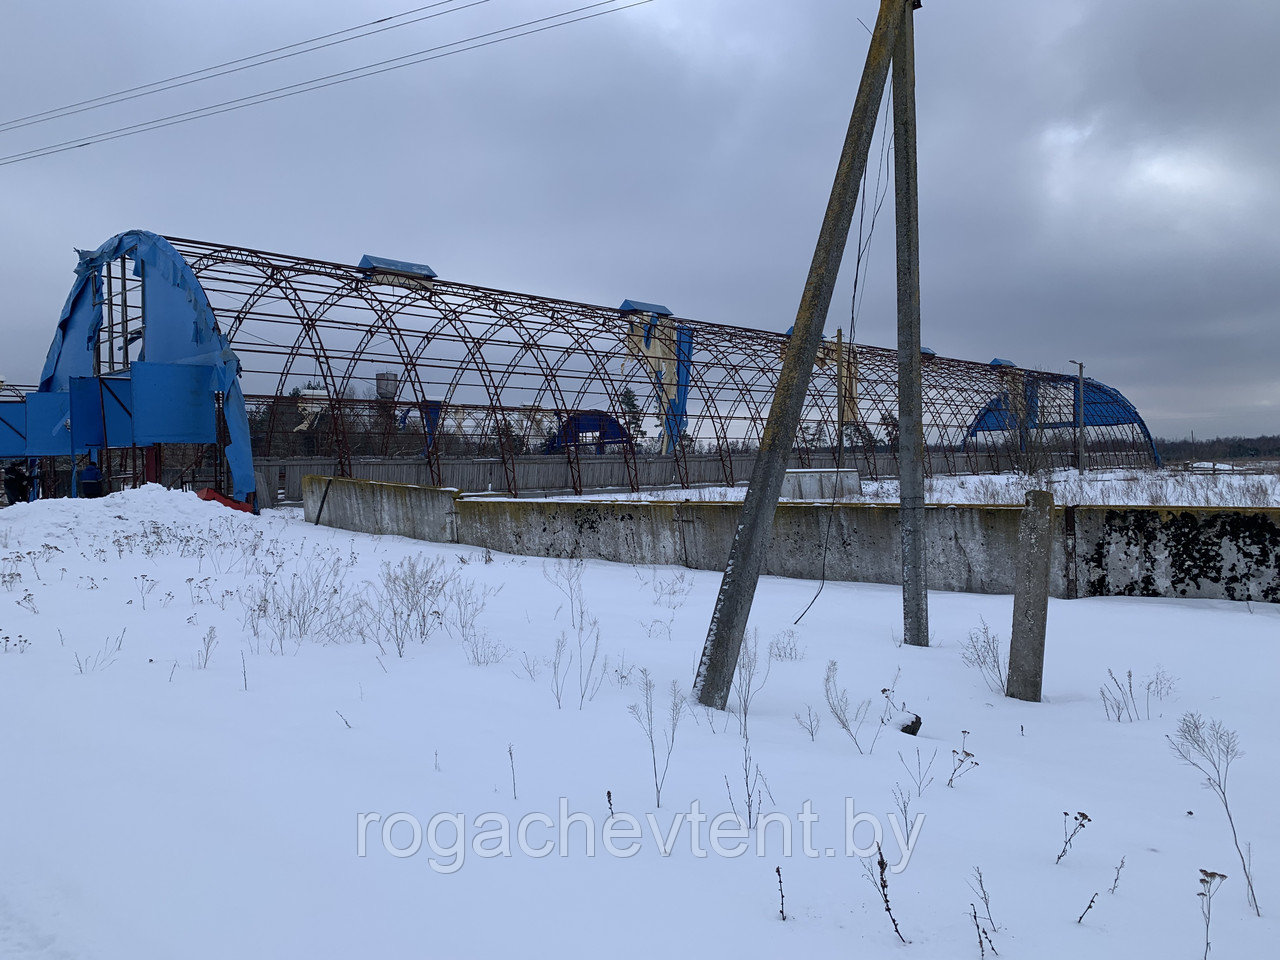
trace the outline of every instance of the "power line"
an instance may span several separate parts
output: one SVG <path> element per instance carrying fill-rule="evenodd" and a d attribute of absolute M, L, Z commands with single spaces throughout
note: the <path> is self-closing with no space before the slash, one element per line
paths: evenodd
<path fill-rule="evenodd" d="M 856 334 L 856 323 L 866 291 L 865 279 L 869 270 L 869 259 L 872 239 L 878 215 L 887 197 L 889 182 L 887 176 L 889 152 L 894 144 L 889 114 L 892 97 L 892 78 L 889 78 L 882 104 L 883 125 L 881 129 L 881 144 L 870 227 L 864 238 L 863 227 L 866 210 L 866 189 L 868 185 L 868 172 L 864 170 L 863 186 L 860 206 L 859 237 L 855 263 L 855 272 L 851 308 L 851 342 Z"/>
<path fill-rule="evenodd" d="M 891 124 L 889 109 L 892 99 L 892 78 L 889 78 L 882 100 L 878 123 L 882 122 L 881 131 L 881 150 L 873 199 L 868 201 L 869 172 L 864 168 L 859 197 L 859 224 L 851 302 L 849 349 L 856 352 L 856 323 L 862 298 L 865 294 L 865 278 L 869 265 L 869 253 L 877 219 L 888 190 L 887 178 L 881 188 L 882 180 L 887 168 L 887 154 L 892 145 Z M 835 510 L 835 503 L 843 484 L 843 476 L 838 468 L 832 508 L 828 513 L 824 532 L 819 585 L 813 597 L 792 623 L 797 625 L 814 605 L 825 587 L 829 544 Z M 842 465 L 844 437 L 837 435 L 836 440 L 839 457 L 837 467 Z M 865 218 L 869 201 L 872 205 L 870 229 L 865 229 Z M 837 384 L 843 383 L 844 371 L 837 368 Z M 837 388 L 837 404 L 843 404 L 842 388 Z M 845 361 L 841 355 L 838 362 L 841 368 Z M 860 18 L 859 23 L 866 29 Z"/>
<path fill-rule="evenodd" d="M 574 14 L 612 4 L 619 0 L 602 0 L 587 5 L 401 56 L 251 95 L 95 134 L 0 157 L 0 167 L 95 144 L 119 139 L 294 96 L 380 74 L 584 21 L 649 3 L 654 0 L 635 0 L 627 4 L 566 19 Z"/>
<path fill-rule="evenodd" d="M 0 133 L 22 128 L 163 92 L 324 49 L 361 38 L 415 24 L 490 1 L 479 0 L 457 7 L 387 26 L 378 26 L 427 10 L 453 3 L 459 0 L 439 0 L 433 3 L 397 14 L 276 48 L 123 90 L 76 102 L 0 123 Z M 368 27 L 378 28 L 339 39 L 333 39 Z"/>

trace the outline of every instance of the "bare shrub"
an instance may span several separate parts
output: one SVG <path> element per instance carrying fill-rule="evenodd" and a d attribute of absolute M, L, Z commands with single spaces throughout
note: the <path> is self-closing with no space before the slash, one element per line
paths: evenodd
<path fill-rule="evenodd" d="M 1108 719 L 1118 722 L 1135 722 L 1140 719 L 1151 719 L 1151 700 L 1162 701 L 1172 694 L 1177 680 L 1158 665 L 1156 672 L 1135 688 L 1132 670 L 1126 671 L 1124 680 L 1119 679 L 1112 670 L 1108 670 L 1109 682 L 1100 686 L 1099 693 Z"/>
<path fill-rule="evenodd" d="M 610 681 L 618 688 L 622 689 L 630 685 L 635 665 L 628 662 L 624 651 L 609 672 Z"/>
<path fill-rule="evenodd" d="M 582 581 L 584 564 L 581 559 L 559 559 L 542 563 L 543 578 L 564 596 L 569 610 L 571 626 L 577 627 L 585 606 L 584 590 Z"/>
<path fill-rule="evenodd" d="M 689 573 L 682 571 L 677 571 L 665 576 L 655 573 L 649 584 L 652 590 L 655 604 L 673 610 L 677 610 L 684 605 L 694 586 L 693 578 Z"/>
<path fill-rule="evenodd" d="M 990 926 L 992 932 L 999 932 L 999 927 L 991 916 L 990 895 L 985 886 L 985 879 L 979 866 L 975 866 L 969 882 L 970 889 L 983 904 L 985 913 L 981 916 Z"/>
<path fill-rule="evenodd" d="M 740 725 L 740 733 L 744 738 L 748 736 L 748 720 L 751 706 L 756 696 L 768 680 L 771 662 L 766 656 L 762 668 L 759 653 L 759 642 L 758 631 L 753 628 L 748 630 L 741 646 L 737 668 L 733 679 L 732 690 L 736 715 Z"/>
<path fill-rule="evenodd" d="M 1054 863 L 1060 863 L 1071 848 L 1074 840 L 1083 829 L 1092 821 L 1085 812 L 1078 812 L 1073 816 L 1064 810 L 1063 814 L 1064 820 L 1063 826 L 1064 838 L 1064 844 Z"/>
<path fill-rule="evenodd" d="M 673 680 L 670 686 L 670 700 L 666 724 L 661 732 L 664 757 L 660 771 L 657 757 L 659 753 L 658 730 L 656 725 L 654 701 L 655 682 L 647 668 L 641 668 L 639 684 L 642 695 L 642 702 L 630 705 L 629 712 L 641 727 L 650 745 L 656 806 L 661 807 L 661 794 L 668 771 L 677 729 L 686 707 L 686 701 L 678 683 Z"/>
<path fill-rule="evenodd" d="M 946 785 L 954 788 L 955 781 L 979 765 L 975 758 L 973 753 L 967 750 L 967 737 L 970 731 L 962 730 L 962 742 L 961 747 L 952 751 L 953 757 L 953 768 Z"/>
<path fill-rule="evenodd" d="M 998 635 L 992 632 L 984 619 L 980 618 L 980 626 L 969 633 L 961 648 L 961 658 L 966 665 L 978 670 L 989 689 L 994 693 L 1003 696 L 1007 690 L 1008 654 L 1002 644 Z"/>
<path fill-rule="evenodd" d="M 805 650 L 798 645 L 798 633 L 794 630 L 789 628 L 783 630 L 770 641 L 769 648 L 769 659 L 781 662 L 791 662 L 804 660 Z"/>
<path fill-rule="evenodd" d="M 806 714 L 802 717 L 799 712 L 794 713 L 794 718 L 798 724 L 810 737 L 811 741 L 816 742 L 816 735 L 820 727 L 821 721 L 821 715 L 815 714 L 813 709 L 810 705 L 806 704 Z"/>
<path fill-rule="evenodd" d="M 510 651 L 507 647 L 483 632 L 473 634 L 463 641 L 462 646 L 467 662 L 474 666 L 488 666 L 502 661 L 508 656 Z"/>
<path fill-rule="evenodd" d="M 525 676 L 532 682 L 536 682 L 542 665 L 538 660 L 526 651 L 522 651 L 519 665 Z M 513 674 L 518 677 L 521 675 L 513 670 Z"/>
<path fill-rule="evenodd" d="M 488 601 L 498 594 L 501 589 L 478 584 L 471 580 L 452 580 L 444 590 L 444 612 L 443 621 L 446 629 L 465 644 L 476 639 L 478 618 L 486 608 Z"/>
<path fill-rule="evenodd" d="M 749 830 L 755 829 L 758 823 L 764 796 L 775 802 L 768 785 L 767 780 L 751 753 L 749 739 L 743 738 L 742 776 L 745 817 L 739 813 L 728 775 L 725 776 L 725 784 L 732 811 L 742 825 Z"/>
<path fill-rule="evenodd" d="M 887 870 L 887 862 L 878 842 L 876 848 L 876 857 L 873 870 L 873 862 L 868 858 L 862 858 L 862 863 L 864 875 L 876 891 L 882 903 L 884 909 L 891 922 L 894 932 L 904 944 L 908 942 L 902 934 L 892 910 L 888 889 Z"/>
<path fill-rule="evenodd" d="M 663 620 L 659 618 L 655 618 L 648 621 L 637 621 L 645 632 L 647 640 L 652 643 L 659 641 L 670 642 L 672 638 L 672 619 Z"/>
<path fill-rule="evenodd" d="M 394 565 L 385 561 L 381 567 L 377 581 L 366 588 L 356 625 L 356 633 L 384 649 L 384 642 L 389 644 L 402 658 L 409 643 L 426 643 L 442 622 L 447 589 L 455 582 L 455 573 L 447 569 L 443 560 L 410 555 Z"/>
<path fill-rule="evenodd" d="M 937 755 L 937 749 L 934 750 L 930 760 L 927 764 L 923 763 L 921 751 L 917 746 L 915 753 L 915 759 L 914 770 L 907 762 L 900 751 L 898 754 L 900 762 L 906 771 L 914 786 L 917 798 L 922 797 L 924 791 L 934 781 L 930 772 Z"/>
<path fill-rule="evenodd" d="M 600 657 L 600 631 L 598 621 L 594 618 L 587 618 L 583 607 L 577 629 L 578 663 L 578 675 L 580 695 L 579 709 L 583 709 L 586 701 L 594 699 L 602 684 L 608 668 L 608 657 Z"/>
<path fill-rule="evenodd" d="M 202 670 L 208 668 L 212 653 L 217 644 L 215 628 L 211 626 L 203 638 L 201 649 L 197 651 L 195 659 L 195 667 Z"/>
<path fill-rule="evenodd" d="M 1227 877 L 1223 874 L 1211 871 L 1200 869 L 1200 883 L 1201 889 L 1198 894 L 1204 926 L 1205 943 L 1203 956 L 1203 960 L 1208 960 L 1211 945 L 1210 936 L 1212 899 Z"/>
<path fill-rule="evenodd" d="M 824 696 L 829 709 L 836 722 L 852 741 L 860 754 L 865 752 L 859 741 L 859 733 L 866 720 L 872 702 L 869 698 L 852 707 L 846 690 L 838 686 L 838 662 L 832 659 L 828 663 L 824 679 Z"/>
<path fill-rule="evenodd" d="M 104 670 L 113 664 L 122 648 L 124 631 L 115 638 L 107 637 L 99 651 L 81 658 L 78 652 L 73 653 L 78 674 L 82 675 Z"/>
<path fill-rule="evenodd" d="M 358 595 L 348 588 L 346 578 L 349 560 L 315 549 L 296 558 L 286 576 L 285 569 L 261 573 L 258 580 L 247 584 L 241 595 L 245 623 L 252 635 L 251 647 L 257 653 L 262 638 L 266 638 L 269 651 L 278 654 L 295 651 L 304 640 L 322 643 L 345 642 L 352 638 L 365 608 Z"/>
<path fill-rule="evenodd" d="M 546 665 L 550 668 L 550 686 L 558 709 L 562 708 L 565 684 L 568 676 L 568 671 L 573 659 L 573 655 L 568 646 L 568 641 L 566 633 L 562 632 L 557 639 L 553 656 L 546 661 Z"/>
<path fill-rule="evenodd" d="M 1248 905 L 1260 916 L 1260 910 L 1255 893 L 1250 862 L 1241 845 L 1230 806 L 1227 789 L 1229 770 L 1232 763 L 1244 755 L 1240 748 L 1238 734 L 1212 717 L 1207 723 L 1197 712 L 1187 712 L 1181 718 L 1176 733 L 1167 739 L 1176 757 L 1202 774 L 1203 784 L 1218 797 L 1223 806 L 1246 881 Z"/>

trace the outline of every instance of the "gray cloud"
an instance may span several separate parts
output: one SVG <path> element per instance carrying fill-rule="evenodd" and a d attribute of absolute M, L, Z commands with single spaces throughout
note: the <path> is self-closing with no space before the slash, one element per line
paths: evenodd
<path fill-rule="evenodd" d="M 427 261 L 448 278 L 613 305 L 628 296 L 665 302 L 683 316 L 784 329 L 792 322 L 857 84 L 875 1 L 658 0 L 632 11 L 262 107 L 0 169 L 7 224 L 0 257 L 7 348 L 0 370 L 12 380 L 34 381 L 74 268 L 73 252 L 130 227 L 340 260 L 371 253 Z M 1277 73 L 1268 45 L 1280 30 L 1280 8 L 1246 0 L 1224 0 L 1210 9 L 1158 1 L 966 4 L 929 0 L 917 16 L 924 340 L 941 353 L 1063 370 L 1073 357 L 1132 398 L 1157 433 L 1279 432 L 1280 179 L 1275 162 L 1280 132 Z M 82 1 L 6 9 L 0 69 L 11 117 L 399 11 L 396 2 L 170 5 L 163 16 L 116 17 Z M 0 136 L 0 154 L 339 69 L 563 8 L 550 0 L 495 0 L 473 10 L 284 65 L 80 118 Z M 857 335 L 866 343 L 894 343 L 892 197 L 877 223 Z M 848 323 L 853 257 L 848 257 L 829 324 Z"/>

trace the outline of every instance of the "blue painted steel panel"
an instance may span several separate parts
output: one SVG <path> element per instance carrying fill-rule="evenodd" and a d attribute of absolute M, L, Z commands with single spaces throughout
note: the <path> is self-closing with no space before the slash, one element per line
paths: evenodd
<path fill-rule="evenodd" d="M 26 457 L 26 401 L 0 401 L 0 457 L 9 458 Z"/>
<path fill-rule="evenodd" d="M 107 446 L 115 448 L 132 446 L 134 442 L 133 429 L 133 417 L 132 382 L 126 377 L 101 377 L 102 407 L 105 423 Z"/>
<path fill-rule="evenodd" d="M 667 435 L 674 443 L 682 436 L 688 425 L 687 403 L 691 377 L 693 342 L 692 329 L 687 326 L 677 326 L 676 331 L 676 352 L 677 374 L 676 395 L 668 405 L 664 429 Z"/>
<path fill-rule="evenodd" d="M 213 443 L 217 440 L 212 369 L 208 366 L 135 362 L 130 369 L 132 385 L 134 442 L 140 445 L 159 443 Z"/>
<path fill-rule="evenodd" d="M 26 395 L 27 419 L 27 433 L 26 454 L 33 457 L 42 456 L 71 455 L 71 439 L 69 426 L 70 399 L 69 392 L 53 393 L 30 393 Z"/>
<path fill-rule="evenodd" d="M 70 408 L 72 427 L 72 437 L 77 453 L 84 453 L 91 449 L 101 449 L 104 445 L 104 432 L 102 394 L 98 379 L 94 377 L 73 377 L 69 379 Z"/>

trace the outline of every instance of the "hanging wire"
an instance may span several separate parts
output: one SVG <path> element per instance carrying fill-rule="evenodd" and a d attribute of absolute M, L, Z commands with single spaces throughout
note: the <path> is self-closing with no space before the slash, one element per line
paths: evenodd
<path fill-rule="evenodd" d="M 876 222 L 888 191 L 888 179 L 885 175 L 892 138 L 886 105 L 892 101 L 892 80 L 887 83 L 881 111 L 881 149 L 869 227 L 866 223 L 868 172 L 865 165 L 859 197 L 859 227 L 855 258 L 855 269 L 851 302 L 849 349 L 854 349 L 857 315 L 860 308 L 860 286 L 865 296 L 865 285 L 862 281 L 869 264 L 869 252 Z M 797 625 L 814 605 L 825 587 L 829 542 L 837 503 L 843 495 L 843 470 L 836 469 L 836 485 L 824 532 L 819 585 L 814 595 L 792 624 Z M 841 388 L 843 369 L 837 369 L 837 382 L 836 401 L 838 405 L 844 403 Z M 844 441 L 843 436 L 837 436 L 836 441 L 842 450 Z M 842 355 L 839 360 L 841 367 L 844 361 Z"/>

